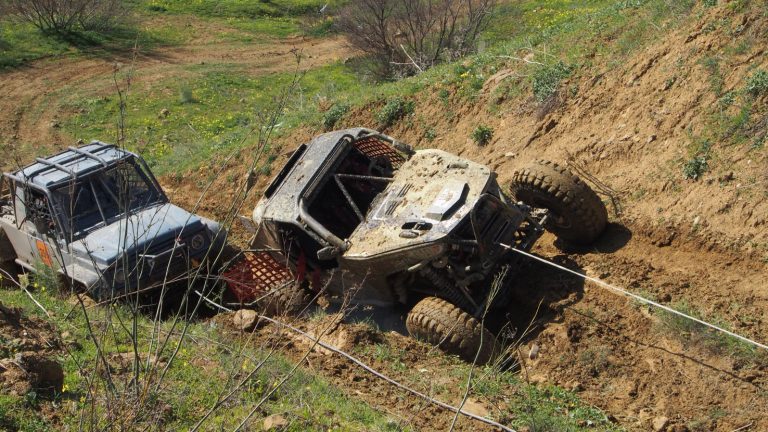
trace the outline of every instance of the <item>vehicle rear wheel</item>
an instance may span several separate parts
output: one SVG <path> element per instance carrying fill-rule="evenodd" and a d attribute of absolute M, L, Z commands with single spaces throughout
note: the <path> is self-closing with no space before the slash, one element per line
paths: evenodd
<path fill-rule="evenodd" d="M 538 160 L 514 172 L 511 188 L 516 199 L 534 207 L 545 208 L 551 212 L 544 227 L 563 240 L 578 244 L 588 244 L 595 240 L 603 231 L 607 222 L 607 212 L 606 207 L 594 191 L 577 176 L 554 162 Z"/>
<path fill-rule="evenodd" d="M 466 312 L 454 305 L 442 299 L 435 297 L 427 297 L 416 304 L 412 310 L 407 314 L 406 326 L 411 336 L 437 346 L 448 353 L 457 355 L 466 361 L 473 362 L 477 357 L 477 364 L 486 364 L 493 360 L 496 348 L 496 339 L 480 322 Z"/>
<path fill-rule="evenodd" d="M 300 282 L 293 282 L 283 286 L 274 288 L 263 300 L 259 301 L 259 306 L 263 314 L 271 317 L 289 315 L 296 315 L 305 310 L 312 300 L 312 295 Z"/>
<path fill-rule="evenodd" d="M 0 263 L 0 288 L 12 288 L 17 286 L 16 284 L 18 281 L 18 276 L 20 272 L 20 267 L 13 261 L 4 261 Z"/>

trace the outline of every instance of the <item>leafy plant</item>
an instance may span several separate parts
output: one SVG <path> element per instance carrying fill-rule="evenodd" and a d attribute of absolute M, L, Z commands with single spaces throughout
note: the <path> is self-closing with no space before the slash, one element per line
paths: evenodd
<path fill-rule="evenodd" d="M 190 86 L 185 84 L 180 86 L 179 93 L 179 102 L 182 104 L 194 103 L 196 101 L 194 97 L 193 92 Z"/>
<path fill-rule="evenodd" d="M 758 97 L 768 92 L 768 71 L 762 70 L 762 69 L 757 71 L 748 79 L 745 90 L 747 93 L 755 97 Z"/>
<path fill-rule="evenodd" d="M 412 113 L 414 109 L 414 102 L 404 100 L 400 97 L 395 97 L 387 102 L 383 108 L 379 112 L 376 116 L 376 120 L 384 127 L 388 127 L 392 125 L 402 118 Z"/>
<path fill-rule="evenodd" d="M 343 116 L 347 113 L 349 109 L 349 105 L 341 103 L 337 103 L 332 106 L 323 116 L 323 124 L 327 131 L 328 130 L 332 129 Z"/>
<path fill-rule="evenodd" d="M 711 143 L 707 140 L 705 140 L 694 153 L 691 159 L 685 162 L 683 168 L 683 174 L 686 179 L 698 180 L 709 168 L 708 163 L 710 156 Z"/>
<path fill-rule="evenodd" d="M 424 133 L 424 138 L 431 142 L 437 137 L 437 133 L 434 128 L 428 128 Z"/>
<path fill-rule="evenodd" d="M 472 133 L 471 137 L 476 144 L 480 146 L 484 146 L 489 143 L 493 136 L 494 132 L 493 128 L 486 125 L 478 125 Z"/>
<path fill-rule="evenodd" d="M 573 67 L 561 61 L 554 64 L 541 66 L 534 71 L 532 78 L 532 88 L 535 99 L 539 102 L 544 102 L 556 93 L 562 80 L 568 77 L 573 72 Z"/>

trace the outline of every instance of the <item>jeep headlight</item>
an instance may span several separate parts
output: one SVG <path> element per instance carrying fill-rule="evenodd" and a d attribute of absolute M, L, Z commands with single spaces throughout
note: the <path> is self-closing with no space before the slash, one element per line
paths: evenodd
<path fill-rule="evenodd" d="M 126 281 L 126 274 L 124 269 L 120 268 L 114 272 L 113 277 L 113 284 L 116 285 L 124 285 Z"/>
<path fill-rule="evenodd" d="M 189 244 L 192 250 L 198 250 L 202 249 L 205 244 L 205 238 L 203 234 L 202 233 L 198 233 L 193 236 L 190 240 Z"/>

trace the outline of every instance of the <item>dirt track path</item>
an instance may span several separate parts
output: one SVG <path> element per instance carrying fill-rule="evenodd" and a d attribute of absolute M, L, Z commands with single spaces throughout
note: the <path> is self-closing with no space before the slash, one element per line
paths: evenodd
<path fill-rule="evenodd" d="M 62 97 L 75 92 L 114 93 L 113 73 L 116 69 L 132 63 L 131 54 L 123 54 L 65 57 L 38 61 L 13 70 L 0 73 L 0 145 L 17 145 L 21 148 L 35 148 L 42 154 L 71 143 L 58 126 L 59 121 L 75 113 L 58 103 Z M 202 36 L 190 44 L 180 47 L 162 48 L 146 53 L 140 52 L 136 58 L 133 85 L 147 85 L 160 80 L 191 75 L 187 66 L 209 64 L 233 64 L 255 75 L 294 70 L 297 66 L 296 56 L 301 55 L 300 69 L 308 69 L 347 58 L 352 52 L 340 37 L 312 39 L 300 37 L 281 39 L 266 39 L 258 43 L 221 43 Z M 10 161 L 0 161 L 0 167 L 8 167 Z"/>

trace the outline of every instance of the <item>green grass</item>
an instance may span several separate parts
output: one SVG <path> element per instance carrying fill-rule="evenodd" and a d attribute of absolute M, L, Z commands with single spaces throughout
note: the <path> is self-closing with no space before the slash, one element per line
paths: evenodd
<path fill-rule="evenodd" d="M 470 395 L 491 400 L 501 398 L 505 400 L 505 408 L 498 420 L 518 430 L 526 428 L 531 431 L 567 432 L 584 430 L 607 431 L 624 431 L 621 427 L 612 423 L 602 411 L 580 400 L 577 395 L 560 387 L 551 385 L 531 385 L 522 381 L 519 374 L 508 371 L 501 371 L 490 366 L 475 368 Z M 461 383 L 459 391 L 464 392 L 466 388 L 465 380 L 468 375 L 470 366 L 463 362 L 457 362 L 447 370 Z"/>
<path fill-rule="evenodd" d="M 302 91 L 293 97 L 277 132 L 284 134 L 297 125 L 315 125 L 320 128 L 333 124 L 338 112 L 326 120 L 315 102 L 324 98 L 337 106 L 349 106 L 351 110 L 367 105 L 381 107 L 377 117 L 381 127 L 388 127 L 410 113 L 412 95 L 444 94 L 445 113 L 452 113 L 452 104 L 461 98 L 475 99 L 489 76 L 511 64 L 502 56 L 517 53 L 522 49 L 546 52 L 535 58 L 551 66 L 533 69 L 528 79 L 505 82 L 504 104 L 521 97 L 542 98 L 557 91 L 562 80 L 588 66 L 594 49 L 611 56 L 620 56 L 625 49 L 602 41 L 619 39 L 627 28 L 643 29 L 643 41 L 659 35 L 652 26 L 635 26 L 631 21 L 634 16 L 648 17 L 662 24 L 679 19 L 687 11 L 677 3 L 671 6 L 662 0 L 647 0 L 642 7 L 627 7 L 625 2 L 596 0 L 584 2 L 552 1 L 542 7 L 531 1 L 522 2 L 519 9 L 503 6 L 501 11 L 520 20 L 509 35 L 498 22 L 488 33 L 488 46 L 483 52 L 456 63 L 439 66 L 417 76 L 397 82 L 375 84 L 362 79 L 347 66 L 336 64 L 310 70 L 302 81 Z M 175 77 L 147 88 L 134 87 L 129 95 L 127 125 L 129 147 L 142 153 L 160 174 L 188 170 L 241 145 L 253 142 L 247 135 L 253 124 L 254 112 L 266 110 L 291 79 L 291 73 L 257 76 L 234 65 L 189 65 Z M 114 96 L 87 95 L 76 91 L 68 91 L 73 96 L 63 95 L 64 107 L 75 115 L 64 122 L 64 130 L 74 138 L 115 140 L 117 118 L 117 102 Z M 233 26 L 258 24 L 266 7 L 278 7 L 285 11 L 303 11 L 320 3 L 311 1 L 262 3 L 230 1 L 220 2 L 220 8 L 210 1 L 186 2 L 169 0 L 161 2 L 164 9 L 153 14 L 196 14 L 204 16 L 222 17 Z M 179 99 L 182 87 L 188 88 L 195 103 L 181 103 Z M 225 36 L 250 40 L 252 32 Z M 165 108 L 172 112 L 167 118 L 158 118 L 158 113 Z M 258 16 L 255 22 L 242 16 Z M 149 1 L 135 3 L 147 7 Z"/>
<path fill-rule="evenodd" d="M 254 121 L 256 113 L 272 105 L 294 78 L 294 73 L 277 73 L 254 77 L 234 65 L 192 65 L 188 70 L 190 78 L 173 78 L 147 89 L 136 90 L 129 96 L 127 118 L 127 147 L 140 152 L 159 174 L 189 169 L 240 146 L 252 128 L 261 126 Z M 301 91 L 291 96 L 286 111 L 293 113 L 285 117 L 282 128 L 289 128 L 301 124 L 303 118 L 296 113 L 307 113 L 307 106 L 314 106 L 313 100 L 334 94 L 340 88 L 351 92 L 360 85 L 355 75 L 341 63 L 308 70 L 301 80 Z M 81 112 L 63 124 L 64 129 L 73 136 L 86 140 L 95 139 L 114 140 L 118 113 L 118 99 L 114 97 L 85 96 L 81 94 L 63 102 L 66 107 Z M 165 108 L 171 113 L 165 117 L 159 114 Z"/>
<path fill-rule="evenodd" d="M 137 7 L 153 12 L 162 13 L 191 14 L 203 17 L 245 18 L 272 17 L 289 17 L 317 13 L 327 3 L 331 8 L 343 3 L 339 0 L 334 1 L 320 0 L 271 0 L 267 1 L 259 0 L 133 0 Z"/>
<path fill-rule="evenodd" d="M 677 338 L 687 346 L 702 346 L 711 353 L 723 356 L 729 356 L 751 364 L 764 365 L 768 363 L 768 357 L 765 352 L 752 345 L 693 321 L 662 310 L 659 314 L 661 328 L 667 333 Z M 712 323 L 727 330 L 731 330 L 729 324 L 717 316 L 708 316 L 686 301 L 681 301 L 670 305 L 674 309 L 707 322 Z"/>
<path fill-rule="evenodd" d="M 191 325 L 160 391 L 146 400 L 146 406 L 154 408 L 156 403 L 168 406 L 157 412 L 165 413 L 162 421 L 165 430 L 187 430 L 216 402 L 217 395 L 234 387 L 234 383 L 245 378 L 266 355 L 260 348 L 242 344 L 219 334 L 215 326 L 200 322 Z M 0 395 L 0 430 L 51 431 L 69 428 L 77 430 L 81 408 L 89 408 L 93 400 L 87 394 L 87 384 L 97 357 L 97 347 L 87 333 L 85 319 L 81 310 L 56 297 L 49 288 L 45 291 L 39 286 L 34 292 L 35 297 L 52 315 L 52 324 L 61 332 L 69 332 L 78 345 L 71 345 L 71 355 L 62 354 L 60 360 L 65 371 L 64 390 L 51 398 L 42 399 L 33 393 L 20 397 Z M 262 418 L 272 414 L 282 414 L 291 424 L 287 430 L 293 431 L 338 429 L 345 430 L 391 430 L 391 419 L 353 398 L 321 379 L 300 368 L 255 415 L 251 428 L 258 429 Z M 236 393 L 232 400 L 215 413 L 205 425 L 204 430 L 231 430 L 292 368 L 292 362 L 278 354 L 268 359 L 263 367 L 249 379 L 241 392 Z M 131 352 L 132 338 L 127 329 L 131 327 L 131 313 L 121 306 L 90 309 L 88 314 L 91 325 L 110 336 L 97 339 L 108 358 L 114 353 Z M 33 315 L 46 320 L 44 315 L 23 292 L 2 290 L 3 304 L 8 307 L 22 307 L 26 316 Z M 152 322 L 141 314 L 137 322 L 139 352 L 147 352 Z M 40 407 L 56 405 L 57 419 L 54 423 L 40 415 Z M 113 376 L 118 391 L 129 391 L 127 373 Z M 169 359 L 175 345 L 161 352 L 160 358 Z M 97 398 L 95 404 L 97 414 L 103 414 L 105 408 Z M 170 321 L 160 324 L 162 332 L 172 331 Z M 180 338 L 173 336 L 172 341 L 177 342 Z M 143 374 L 141 383 L 148 379 Z M 127 326 L 118 325 L 119 320 Z"/>

